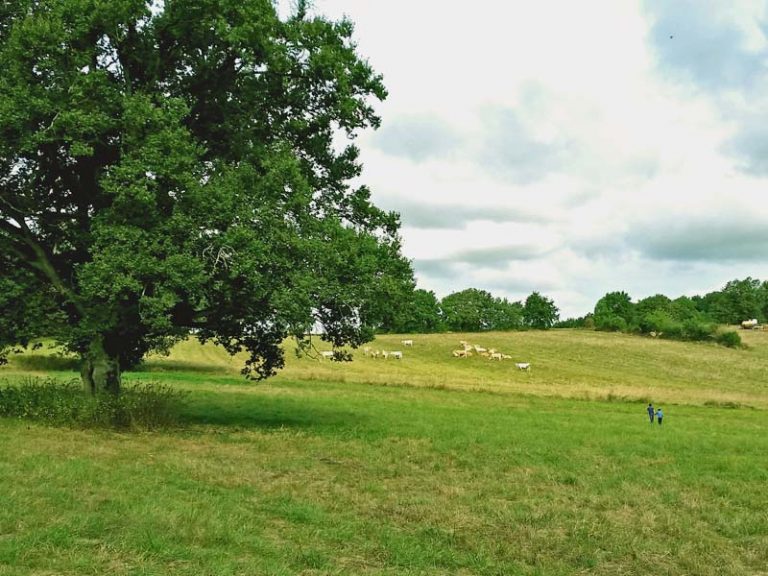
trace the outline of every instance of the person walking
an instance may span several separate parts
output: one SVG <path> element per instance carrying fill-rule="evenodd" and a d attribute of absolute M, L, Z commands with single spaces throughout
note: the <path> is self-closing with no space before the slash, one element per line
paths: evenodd
<path fill-rule="evenodd" d="M 654 424 L 654 419 L 655 411 L 653 405 L 649 403 L 647 408 L 647 412 L 649 416 L 650 420 L 650 424 Z"/>
<path fill-rule="evenodd" d="M 659 425 L 662 425 L 663 413 L 661 408 L 659 407 L 656 411 L 656 418 Z"/>

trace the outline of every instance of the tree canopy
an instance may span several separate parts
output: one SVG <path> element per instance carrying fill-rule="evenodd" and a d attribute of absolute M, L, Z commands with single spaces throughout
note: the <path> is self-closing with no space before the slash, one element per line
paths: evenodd
<path fill-rule="evenodd" d="M 632 325 L 634 318 L 634 309 L 630 297 L 626 292 L 620 291 L 606 293 L 596 304 L 594 311 L 594 325 L 598 330 L 619 331 L 625 330 Z"/>
<path fill-rule="evenodd" d="M 548 329 L 552 327 L 559 318 L 559 311 L 553 300 L 542 295 L 535 291 L 528 296 L 525 302 L 523 312 L 523 317 L 526 324 L 532 328 L 543 329 Z"/>
<path fill-rule="evenodd" d="M 380 332 L 409 333 L 429 333 L 440 332 L 445 328 L 442 321 L 440 304 L 434 292 L 416 288 L 412 293 L 405 296 L 397 306 L 393 306 L 390 314 L 380 327 Z"/>
<path fill-rule="evenodd" d="M 443 320 L 448 329 L 456 331 L 473 332 L 495 330 L 510 330 L 522 327 L 522 306 L 519 302 L 510 303 L 507 299 L 495 298 L 488 291 L 470 288 L 465 290 L 447 295 L 441 302 Z"/>
<path fill-rule="evenodd" d="M 284 364 L 280 343 L 289 335 L 304 337 L 318 322 L 333 345 L 359 344 L 369 339 L 395 296 L 413 289 L 411 266 L 400 254 L 399 217 L 373 206 L 368 188 L 349 185 L 361 172 L 357 148 L 349 142 L 339 146 L 339 134 L 352 139 L 359 130 L 380 124 L 371 102 L 387 95 L 381 79 L 356 52 L 350 22 L 307 17 L 303 9 L 281 21 L 271 0 L 19 0 L 0 7 L 0 351 L 43 335 L 52 337 L 83 358 L 83 380 L 89 390 L 119 390 L 121 370 L 135 364 L 150 350 L 164 350 L 193 330 L 203 340 L 215 340 L 231 353 L 248 352 L 244 373 L 257 378 L 269 377 Z"/>

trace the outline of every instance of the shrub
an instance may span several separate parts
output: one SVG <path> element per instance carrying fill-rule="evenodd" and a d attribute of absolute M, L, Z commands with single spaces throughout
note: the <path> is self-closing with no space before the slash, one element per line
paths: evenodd
<path fill-rule="evenodd" d="M 703 341 L 710 340 L 713 338 L 716 328 L 714 325 L 708 324 L 691 319 L 683 322 L 682 325 L 682 336 L 685 340 L 696 341 Z"/>
<path fill-rule="evenodd" d="M 740 336 L 737 332 L 731 331 L 726 331 L 718 334 L 715 337 L 716 342 L 724 346 L 732 348 L 741 347 L 742 345 L 742 341 Z"/>
<path fill-rule="evenodd" d="M 595 329 L 603 331 L 610 331 L 623 332 L 627 330 L 627 322 L 621 317 L 613 315 L 608 315 L 601 318 L 595 318 Z"/>
<path fill-rule="evenodd" d="M 185 394 L 158 383 L 146 383 L 125 387 L 119 396 L 102 395 L 94 397 L 86 396 L 78 379 L 64 382 L 51 379 L 26 378 L 19 384 L 3 383 L 0 387 L 0 416 L 41 421 L 52 425 L 91 428 L 110 428 L 144 430 L 170 427 L 178 424 L 181 407 Z"/>

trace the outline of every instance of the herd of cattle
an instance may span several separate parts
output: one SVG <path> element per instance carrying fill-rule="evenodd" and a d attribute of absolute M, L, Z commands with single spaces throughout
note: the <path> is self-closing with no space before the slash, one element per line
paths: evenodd
<path fill-rule="evenodd" d="M 510 359 L 513 357 L 503 353 L 493 348 L 486 348 L 479 345 L 473 345 L 463 340 L 458 343 L 463 347 L 452 351 L 452 356 L 456 358 L 467 358 L 476 354 L 487 359 L 500 361 Z M 363 353 L 364 357 L 403 360 L 403 350 L 383 350 L 375 349 L 368 346 L 363 348 Z M 529 362 L 516 362 L 515 366 L 520 370 L 530 371 L 531 365 Z M 320 351 L 320 359 L 330 359 L 334 357 L 334 351 Z M 408 347 L 413 347 L 414 343 L 413 339 L 405 339 L 400 341 L 403 348 Z"/>
<path fill-rule="evenodd" d="M 501 360 L 513 359 L 511 355 L 505 354 L 493 348 L 488 348 L 475 344 L 471 344 L 463 340 L 458 343 L 463 347 L 452 351 L 453 358 L 468 358 L 475 354 L 492 360 L 503 361 Z M 530 370 L 530 363 L 526 362 L 516 362 L 515 365 L 519 370 Z"/>

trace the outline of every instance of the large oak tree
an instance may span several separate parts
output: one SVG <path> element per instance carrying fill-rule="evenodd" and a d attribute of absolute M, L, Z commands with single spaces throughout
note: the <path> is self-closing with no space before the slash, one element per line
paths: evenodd
<path fill-rule="evenodd" d="M 271 0 L 18 0 L 0 4 L 0 352 L 43 336 L 52 337 L 83 358 L 82 377 L 88 391 L 119 391 L 121 370 L 136 364 L 148 351 L 163 350 L 193 331 L 203 340 L 215 340 L 231 353 L 248 351 L 245 373 L 257 378 L 270 376 L 283 365 L 281 342 L 289 335 L 303 336 L 319 323 L 334 346 L 357 345 L 368 339 L 395 294 L 412 289 L 412 272 L 400 253 L 397 215 L 379 210 L 370 202 L 368 189 L 350 185 L 361 172 L 357 148 L 349 141 L 361 129 L 379 124 L 371 103 L 386 96 L 382 80 L 355 51 L 351 23 L 306 16 L 302 1 L 294 15 L 280 19 Z"/>

